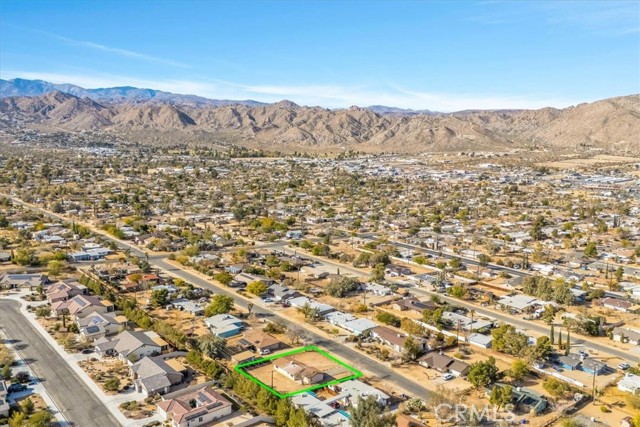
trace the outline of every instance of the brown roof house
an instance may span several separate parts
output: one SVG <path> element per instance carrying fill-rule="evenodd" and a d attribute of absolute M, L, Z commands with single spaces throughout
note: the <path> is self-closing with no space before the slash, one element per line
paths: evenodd
<path fill-rule="evenodd" d="M 422 366 L 433 369 L 443 373 L 449 372 L 454 375 L 459 376 L 466 376 L 470 368 L 470 365 L 464 362 L 443 354 L 436 352 L 432 352 L 425 355 L 418 360 L 418 363 Z"/>
<path fill-rule="evenodd" d="M 274 360 L 274 370 L 295 382 L 306 385 L 316 384 L 324 379 L 324 374 L 315 368 L 309 366 L 301 362 L 296 361 L 294 357 L 285 357 Z"/>
<path fill-rule="evenodd" d="M 80 318 L 96 312 L 101 313 L 105 313 L 113 311 L 114 306 L 110 301 L 101 299 L 90 295 L 77 295 L 68 300 L 56 302 L 51 305 L 52 315 L 55 316 L 60 316 L 64 314 L 75 316 Z"/>
<path fill-rule="evenodd" d="M 197 427 L 205 425 L 212 425 L 213 421 L 232 414 L 232 404 L 209 386 L 201 384 L 164 396 L 162 402 L 158 403 L 158 413 L 168 421 L 170 421 L 172 427 Z"/>
<path fill-rule="evenodd" d="M 267 350 L 271 352 L 280 349 L 283 343 L 273 336 L 261 330 L 251 330 L 246 332 L 240 340 L 240 343 L 245 347 L 261 353 Z"/>
<path fill-rule="evenodd" d="M 404 347 L 409 335 L 385 326 L 380 326 L 371 330 L 371 336 L 396 352 L 400 353 L 404 351 Z M 426 340 L 420 337 L 414 337 L 412 338 L 422 351 L 428 350 L 428 345 Z"/>

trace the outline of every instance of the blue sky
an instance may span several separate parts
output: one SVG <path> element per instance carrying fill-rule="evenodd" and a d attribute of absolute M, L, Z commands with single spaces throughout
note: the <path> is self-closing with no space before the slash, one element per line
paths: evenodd
<path fill-rule="evenodd" d="M 0 77 L 38 78 L 59 83 L 73 83 L 88 88 L 127 85 L 200 95 L 220 99 L 254 99 L 267 102 L 288 99 L 300 104 L 330 107 L 364 106 L 378 104 L 409 108 L 451 111 L 472 108 L 523 108 L 558 107 L 640 92 L 640 3 L 636 1 L 442 1 L 189 1 L 29 1 L 1 0 L 0 5 Z"/>

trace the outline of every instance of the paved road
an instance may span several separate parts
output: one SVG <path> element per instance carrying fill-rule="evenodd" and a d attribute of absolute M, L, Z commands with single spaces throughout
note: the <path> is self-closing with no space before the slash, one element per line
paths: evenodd
<path fill-rule="evenodd" d="M 430 292 L 422 288 L 415 287 L 410 289 L 414 294 L 431 297 L 435 295 L 441 300 L 462 307 L 472 310 L 479 314 L 495 318 L 502 322 L 513 325 L 521 329 L 531 330 L 541 334 L 548 335 L 551 327 L 539 322 L 525 320 L 511 315 L 487 308 L 468 302 L 437 293 Z M 572 340 L 573 345 L 580 346 L 618 357 L 630 363 L 640 363 L 640 355 L 631 353 L 627 351 L 618 349 L 607 344 L 601 340 L 592 339 L 578 335 L 573 335 Z M 328 265 L 335 268 L 339 268 L 342 273 L 347 273 L 367 277 L 366 273 L 359 269 L 354 268 L 325 258 L 317 257 L 305 253 L 303 256 L 307 258 L 313 259 L 324 265 Z M 294 253 L 291 249 L 283 246 L 279 250 L 286 252 Z"/>
<path fill-rule="evenodd" d="M 8 338 L 16 341 L 15 345 L 22 358 L 27 361 L 34 374 L 41 380 L 47 391 L 66 418 L 73 426 L 78 427 L 98 426 L 102 427 L 121 426 L 103 403 L 99 399 L 85 384 L 60 356 L 22 314 L 19 309 L 19 302 L 0 299 L 0 325 L 4 330 Z"/>
<path fill-rule="evenodd" d="M 309 335 L 316 342 L 326 347 L 342 357 L 371 371 L 380 373 L 381 377 L 386 378 L 400 386 L 415 396 L 426 396 L 428 390 L 399 375 L 387 366 L 364 357 L 359 353 L 335 341 L 329 341 L 307 329 Z M 437 294 L 440 299 L 459 306 L 475 310 L 477 313 L 496 318 L 501 321 L 523 329 L 529 329 L 542 334 L 550 334 L 550 329 L 545 325 L 520 319 L 456 299 Z M 246 307 L 246 302 L 236 294 L 214 286 L 205 280 L 186 271 L 175 267 L 165 261 L 165 255 L 149 256 L 149 263 L 153 266 L 167 270 L 189 282 L 233 297 L 241 307 Z M 574 345 L 583 345 L 587 348 L 615 356 L 632 363 L 640 363 L 640 356 L 605 345 L 600 342 L 584 337 L 579 338 L 573 337 Z M 342 273 L 346 272 L 360 276 L 367 276 L 362 270 L 305 253 L 304 257 L 313 259 L 323 264 L 339 268 Z M 109 236 L 103 236 L 113 241 L 121 248 L 130 249 L 132 254 L 142 257 L 146 256 L 143 251 L 131 244 L 114 239 Z M 17 203 L 59 220 L 68 221 L 68 219 L 31 205 L 26 204 L 18 199 L 11 198 Z M 391 242 L 400 247 L 437 254 L 437 252 L 413 245 L 399 242 Z M 290 249 L 287 242 L 281 242 L 270 245 L 273 249 L 277 249 L 293 254 L 294 250 Z M 507 270 L 509 273 L 526 276 L 530 273 L 490 264 L 491 268 Z M 270 311 L 256 307 L 255 312 L 265 315 L 274 316 L 281 319 L 287 324 L 292 323 Z M 417 294 L 429 296 L 433 294 L 420 288 L 412 288 Z M 466 263 L 477 265 L 476 259 L 460 258 Z M 360 237 L 375 240 L 373 236 L 365 234 Z M 453 258 L 453 255 L 443 254 L 443 257 Z"/>
<path fill-rule="evenodd" d="M 416 397 L 426 398 L 431 391 L 404 377 L 388 366 L 367 357 L 336 340 L 330 340 L 321 335 L 316 333 L 304 323 L 292 322 L 272 311 L 264 308 L 255 303 L 252 311 L 262 317 L 272 320 L 278 319 L 288 326 L 295 326 L 304 328 L 307 334 L 314 344 L 320 345 L 342 359 L 359 368 L 375 373 L 377 377 L 391 382 Z M 237 293 L 213 285 L 199 276 L 178 268 L 162 259 L 150 259 L 150 264 L 163 269 L 197 286 L 211 290 L 216 293 L 233 297 L 237 305 L 243 308 L 247 308 L 247 301 L 239 297 Z"/>

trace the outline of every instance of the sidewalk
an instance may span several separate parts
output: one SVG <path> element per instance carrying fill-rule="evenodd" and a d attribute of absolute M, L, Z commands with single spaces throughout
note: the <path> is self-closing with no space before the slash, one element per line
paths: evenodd
<path fill-rule="evenodd" d="M 42 398 L 58 423 L 62 427 L 70 426 L 71 425 L 57 406 L 42 383 L 36 377 L 29 366 L 24 361 L 19 351 L 14 346 L 7 337 L 4 331 L 0 328 L 0 337 L 4 342 L 7 348 L 15 354 L 17 365 L 12 366 L 12 372 L 14 376 L 20 372 L 28 372 L 30 379 L 35 379 L 35 383 L 28 386 L 28 389 L 22 392 L 12 394 L 8 399 L 9 403 L 12 405 L 17 403 L 17 400 L 32 395 L 36 394 L 42 397 Z"/>
<path fill-rule="evenodd" d="M 133 400 L 139 401 L 145 398 L 143 394 L 132 390 L 112 396 L 108 395 L 103 391 L 99 387 L 78 364 L 79 361 L 88 359 L 96 356 L 92 355 L 84 355 L 70 354 L 63 350 L 55 340 L 44 328 L 37 320 L 35 314 L 27 311 L 26 306 L 26 302 L 20 298 L 23 294 L 15 294 L 4 298 L 18 301 L 21 305 L 20 310 L 24 316 L 40 333 L 85 383 L 91 390 L 107 407 L 112 414 L 123 427 L 137 427 L 145 425 L 154 421 L 162 422 L 163 420 L 159 414 L 140 420 L 134 420 L 126 418 L 119 409 L 119 404 Z M 30 303 L 31 307 L 36 304 Z"/>

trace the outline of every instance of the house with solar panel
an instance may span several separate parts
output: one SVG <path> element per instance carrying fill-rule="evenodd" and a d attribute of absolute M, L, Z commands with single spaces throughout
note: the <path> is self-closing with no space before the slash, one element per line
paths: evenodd
<path fill-rule="evenodd" d="M 222 418 L 232 414 L 232 404 L 210 386 L 201 384 L 163 396 L 163 400 L 157 404 L 158 412 L 165 420 L 169 421 L 172 427 L 197 427 L 205 425 L 211 425 L 214 420 Z"/>
<path fill-rule="evenodd" d="M 93 311 L 84 317 L 76 318 L 76 322 L 80 335 L 85 339 L 91 341 L 110 335 L 116 334 L 122 329 L 123 325 L 126 321 L 126 318 L 123 319 L 121 315 L 117 315 L 113 312 L 101 313 L 97 311 Z"/>

